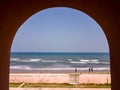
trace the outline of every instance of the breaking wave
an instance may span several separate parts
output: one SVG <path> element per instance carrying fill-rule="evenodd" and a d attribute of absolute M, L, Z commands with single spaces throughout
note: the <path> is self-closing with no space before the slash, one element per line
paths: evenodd
<path fill-rule="evenodd" d="M 74 72 L 75 68 L 37 68 L 33 67 L 35 68 L 25 65 L 20 65 L 18 66 L 10 66 L 10 69 L 23 70 L 49 70 L 47 71 L 51 70 L 49 71 L 54 70 L 52 71 L 57 70 L 69 70 L 67 71 L 72 70 L 73 70 Z M 99 70 L 97 71 L 106 70 L 110 70 L 110 68 L 106 67 L 101 67 L 99 68 L 94 68 L 94 70 Z M 77 70 L 84 71 L 88 70 L 87 66 L 86 68 L 77 68 Z"/>

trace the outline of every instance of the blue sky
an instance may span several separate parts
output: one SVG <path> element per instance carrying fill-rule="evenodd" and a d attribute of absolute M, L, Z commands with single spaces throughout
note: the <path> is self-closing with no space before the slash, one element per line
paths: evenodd
<path fill-rule="evenodd" d="M 104 33 L 101 28 L 91 17 L 84 13 L 80 11 L 74 9 L 68 8 L 59 7 L 55 8 L 51 8 L 43 10 L 37 13 L 32 16 L 25 22 L 23 24 L 19 29 L 15 37 L 11 48 L 11 52 L 109 52 L 109 49 L 106 37 L 105 37 Z"/>

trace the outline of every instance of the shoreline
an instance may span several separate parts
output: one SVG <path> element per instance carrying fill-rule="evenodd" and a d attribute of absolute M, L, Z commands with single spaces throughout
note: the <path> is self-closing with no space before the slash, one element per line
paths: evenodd
<path fill-rule="evenodd" d="M 41 70 L 32 70 L 18 69 L 10 69 L 10 73 L 69 73 L 67 74 L 72 73 L 110 73 L 110 70 L 98 70 L 94 69 L 91 71 L 90 72 L 88 67 L 86 70 L 81 70 L 78 68 L 61 68 L 63 69 L 59 68 L 51 68 L 47 69 L 45 68 L 41 68 Z"/>
<path fill-rule="evenodd" d="M 10 72 L 9 75 L 15 74 L 19 74 L 17 75 L 22 74 L 109 74 L 110 76 L 110 72 L 104 71 L 106 72 L 100 71 L 102 72 Z"/>

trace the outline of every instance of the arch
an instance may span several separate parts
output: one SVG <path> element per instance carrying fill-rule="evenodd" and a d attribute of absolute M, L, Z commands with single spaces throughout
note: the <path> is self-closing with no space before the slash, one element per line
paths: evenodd
<path fill-rule="evenodd" d="M 39 11 L 50 7 L 54 7 L 61 6 L 74 8 L 78 10 L 80 10 L 84 12 L 90 16 L 97 21 L 102 28 L 107 37 L 110 48 L 110 56 L 111 68 L 112 86 L 112 90 L 116 90 L 120 89 L 119 85 L 119 81 L 120 81 L 118 77 L 120 76 L 120 72 L 119 68 L 120 68 L 119 62 L 120 64 L 119 57 L 120 53 L 119 52 L 120 48 L 119 33 L 120 33 L 119 29 L 120 24 L 119 19 L 120 21 L 119 15 L 120 17 L 119 11 L 120 13 L 119 3 L 120 5 L 119 1 L 115 0 L 111 0 L 104 2 L 104 0 L 94 1 L 92 2 L 84 0 L 61 0 L 31 0 L 27 1 L 21 0 L 11 0 L 13 1 L 6 0 L 2 0 L 0 4 L 0 9 L 1 13 L 0 18 L 0 28 L 1 26 L 0 35 L 0 40 L 1 44 L 0 47 L 0 51 L 2 52 L 0 55 L 0 88 L 3 90 L 8 90 L 9 88 L 9 68 L 10 50 L 12 42 L 13 39 L 16 32 L 23 22 L 27 20 L 30 16 Z"/>

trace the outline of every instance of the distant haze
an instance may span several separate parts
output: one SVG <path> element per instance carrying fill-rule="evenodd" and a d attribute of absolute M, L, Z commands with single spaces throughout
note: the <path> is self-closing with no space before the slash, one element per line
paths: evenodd
<path fill-rule="evenodd" d="M 91 18 L 91 17 L 84 13 L 75 9 L 59 7 L 55 8 L 51 8 L 43 10 L 37 13 L 32 16 L 19 28 L 18 32 L 17 32 L 12 45 L 11 52 L 109 52 L 109 47 L 104 33 L 100 26 L 96 23 L 96 21 Z"/>

